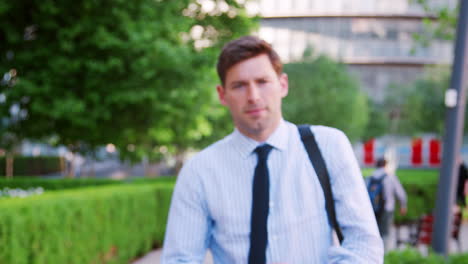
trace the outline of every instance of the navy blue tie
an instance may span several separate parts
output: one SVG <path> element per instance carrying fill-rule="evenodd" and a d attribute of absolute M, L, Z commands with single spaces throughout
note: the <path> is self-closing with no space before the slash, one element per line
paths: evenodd
<path fill-rule="evenodd" d="M 249 264 L 262 264 L 266 263 L 267 230 L 267 221 L 269 209 L 269 176 L 267 162 L 268 155 L 272 148 L 272 146 L 266 144 L 256 148 L 255 151 L 257 153 L 258 159 L 257 165 L 255 169 L 253 184 L 252 202 L 251 223 L 250 243 L 249 258 Z"/>

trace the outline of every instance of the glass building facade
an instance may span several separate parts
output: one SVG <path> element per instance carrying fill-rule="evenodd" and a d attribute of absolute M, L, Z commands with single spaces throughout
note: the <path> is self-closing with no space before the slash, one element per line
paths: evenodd
<path fill-rule="evenodd" d="M 383 100 L 387 87 L 391 84 L 406 84 L 418 78 L 422 72 L 425 65 L 436 64 L 450 64 L 452 59 L 452 43 L 447 41 L 434 41 L 431 46 L 424 48 L 416 45 L 412 35 L 423 32 L 423 19 L 430 16 L 424 12 L 420 6 L 412 4 L 407 0 L 292 0 L 288 1 L 276 0 L 258 0 L 258 9 L 262 17 L 259 36 L 272 44 L 285 62 L 300 60 L 304 51 L 309 46 L 313 48 L 315 54 L 326 54 L 348 65 L 351 72 L 355 74 L 361 82 L 364 90 L 377 102 Z M 434 0 L 429 3 L 433 6 L 445 6 L 454 7 L 457 2 L 452 0 Z"/>

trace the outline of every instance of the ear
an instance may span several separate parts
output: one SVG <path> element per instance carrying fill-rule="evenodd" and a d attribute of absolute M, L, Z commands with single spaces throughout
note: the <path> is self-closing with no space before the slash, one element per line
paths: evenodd
<path fill-rule="evenodd" d="M 221 85 L 217 85 L 216 89 L 217 91 L 219 100 L 221 104 L 226 106 L 227 104 L 225 100 L 225 88 Z"/>
<path fill-rule="evenodd" d="M 279 76 L 279 80 L 281 88 L 281 94 L 282 98 L 286 97 L 288 93 L 289 87 L 288 78 L 287 74 L 283 73 Z"/>

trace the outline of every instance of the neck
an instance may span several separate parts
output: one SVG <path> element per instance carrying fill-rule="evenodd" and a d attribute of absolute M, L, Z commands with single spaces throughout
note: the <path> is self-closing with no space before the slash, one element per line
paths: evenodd
<path fill-rule="evenodd" d="M 264 128 L 260 128 L 257 130 L 244 130 L 242 129 L 238 126 L 236 126 L 240 133 L 258 142 L 265 142 L 275 131 L 279 126 L 281 121 L 281 117 L 280 119 L 276 120 L 272 125 Z"/>

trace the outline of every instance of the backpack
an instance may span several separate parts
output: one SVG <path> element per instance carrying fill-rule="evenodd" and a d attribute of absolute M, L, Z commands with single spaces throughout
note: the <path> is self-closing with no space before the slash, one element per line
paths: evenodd
<path fill-rule="evenodd" d="M 367 188 L 374 213 L 376 217 L 379 217 L 384 210 L 385 205 L 383 180 L 387 175 L 385 174 L 384 176 L 378 179 L 371 177 L 368 183 Z"/>

